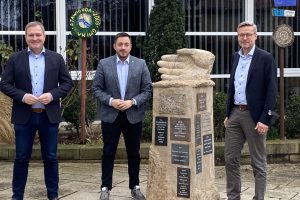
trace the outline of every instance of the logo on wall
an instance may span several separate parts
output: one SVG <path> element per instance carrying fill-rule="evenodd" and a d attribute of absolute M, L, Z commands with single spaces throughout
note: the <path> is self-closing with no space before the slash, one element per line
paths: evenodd
<path fill-rule="evenodd" d="M 292 27 L 286 24 L 282 24 L 275 28 L 275 30 L 273 32 L 273 36 L 272 34 L 273 39 L 278 46 L 284 48 L 291 45 L 293 43 L 294 39 L 294 33 Z"/>
<path fill-rule="evenodd" d="M 82 38 L 86 38 L 95 35 L 101 23 L 101 18 L 98 13 L 93 10 L 90 8 L 82 8 L 78 10 L 71 16 L 70 21 L 71 31 L 72 35 Z"/>

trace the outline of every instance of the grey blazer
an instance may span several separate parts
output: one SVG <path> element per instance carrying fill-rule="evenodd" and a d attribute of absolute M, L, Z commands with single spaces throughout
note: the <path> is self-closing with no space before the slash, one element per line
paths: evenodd
<path fill-rule="evenodd" d="M 109 102 L 110 98 L 121 99 L 120 89 L 118 80 L 117 71 L 117 55 L 116 55 L 100 60 L 97 69 L 93 82 L 93 93 L 96 99 L 101 103 L 100 112 L 100 117 L 102 121 L 110 123 L 114 122 L 118 115 L 119 111 L 111 106 L 110 107 Z M 144 105 L 147 100 L 149 100 L 152 94 L 152 84 L 150 74 L 146 64 L 144 60 L 135 57 L 130 55 L 129 60 L 128 78 L 127 83 L 125 94 L 125 100 L 131 100 L 133 97 L 136 101 L 137 105 L 132 107 L 126 111 L 128 121 L 132 124 L 138 123 L 144 119 L 144 114 L 145 110 Z"/>

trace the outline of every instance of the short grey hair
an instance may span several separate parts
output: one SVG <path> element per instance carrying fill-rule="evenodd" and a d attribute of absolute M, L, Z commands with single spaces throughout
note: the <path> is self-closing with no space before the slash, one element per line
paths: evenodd
<path fill-rule="evenodd" d="M 45 30 L 44 26 L 41 22 L 35 21 L 31 21 L 33 22 L 29 22 L 25 27 L 25 34 L 27 34 L 27 32 L 28 28 L 38 26 L 40 26 L 44 35 L 45 35 Z"/>
<path fill-rule="evenodd" d="M 256 24 L 255 24 L 251 21 L 243 21 L 245 22 L 242 22 L 238 25 L 237 30 L 237 31 L 242 27 L 249 26 L 253 27 L 254 34 L 255 33 L 257 33 L 257 28 Z"/>

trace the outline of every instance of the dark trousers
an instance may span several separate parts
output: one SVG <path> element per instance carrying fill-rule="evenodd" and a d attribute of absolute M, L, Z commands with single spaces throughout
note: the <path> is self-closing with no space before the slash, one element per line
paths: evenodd
<path fill-rule="evenodd" d="M 225 134 L 225 164 L 227 183 L 227 192 L 228 200 L 240 200 L 241 187 L 240 164 L 240 158 L 242 149 L 245 141 L 247 141 L 249 149 L 251 161 L 255 182 L 255 194 L 252 200 L 264 200 L 264 198 L 266 187 L 266 174 L 267 176 L 266 167 L 267 163 L 266 158 L 266 136 L 258 134 L 256 130 L 254 129 L 256 125 L 253 121 L 250 114 L 249 110 L 244 111 L 234 108 L 228 120 L 227 126 Z"/>
<path fill-rule="evenodd" d="M 128 120 L 125 112 L 119 112 L 117 119 L 112 123 L 102 122 L 101 124 L 103 140 L 104 146 L 103 145 L 102 166 L 102 183 L 101 187 L 107 187 L 110 191 L 112 188 L 112 181 L 113 171 L 115 156 L 121 132 L 123 133 L 126 149 L 128 161 L 129 186 L 130 190 L 134 188 L 134 186 L 139 185 L 140 156 L 140 143 L 142 127 L 142 121 L 135 124 L 130 124 Z"/>
<path fill-rule="evenodd" d="M 53 123 L 55 124 L 49 122 L 45 112 L 41 113 L 33 113 L 28 123 L 26 124 L 14 124 L 15 131 L 15 135 L 16 155 L 14 163 L 13 173 L 13 177 L 12 186 L 13 194 L 12 198 L 18 200 L 22 200 L 24 197 L 24 192 L 28 174 L 28 167 L 32 152 L 32 147 L 35 136 L 37 130 L 39 134 L 40 143 L 41 147 L 41 152 L 44 165 L 44 177 L 47 190 L 47 195 L 49 199 L 53 198 L 58 197 L 58 163 L 56 155 L 57 150 L 58 134 L 58 123 Z"/>

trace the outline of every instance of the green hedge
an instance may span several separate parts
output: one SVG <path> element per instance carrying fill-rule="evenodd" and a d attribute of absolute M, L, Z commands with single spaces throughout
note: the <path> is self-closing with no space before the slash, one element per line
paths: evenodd
<path fill-rule="evenodd" d="M 291 139 L 300 138 L 300 112 L 297 112 L 300 107 L 300 95 L 296 94 L 291 94 L 288 99 L 286 108 L 285 113 L 285 135 L 287 139 Z M 224 141 L 225 135 L 225 128 L 223 123 L 225 118 L 226 112 L 226 104 L 227 94 L 223 92 L 214 92 L 213 97 L 213 109 L 214 127 L 214 131 L 215 141 Z M 277 102 L 275 108 L 275 114 L 273 118 L 271 127 L 267 135 L 267 140 L 279 139 L 279 98 L 277 98 Z M 143 127 L 143 131 L 142 140 L 145 141 L 151 141 L 152 129 L 152 110 L 148 110 L 150 111 L 146 111 L 146 114 Z"/>
<path fill-rule="evenodd" d="M 285 135 L 287 139 L 300 138 L 300 112 L 296 112 L 300 107 L 300 95 L 296 94 L 291 94 L 288 100 L 285 115 L 285 129 L 286 133 Z M 225 136 L 225 130 L 223 122 L 225 118 L 226 110 L 226 101 L 227 95 L 223 92 L 215 92 L 213 95 L 213 109 L 214 127 L 214 131 L 215 141 L 223 141 Z M 80 102 L 79 95 L 75 101 L 73 105 L 69 107 L 65 110 L 64 116 L 67 121 L 72 123 L 77 130 L 79 125 Z M 143 121 L 142 138 L 142 142 L 151 142 L 152 136 L 152 129 L 153 119 L 152 110 L 150 106 L 146 111 L 145 116 L 144 123 Z M 267 135 L 267 140 L 278 139 L 279 137 L 279 116 L 275 115 L 272 125 Z M 87 99 L 87 120 L 90 121 L 96 114 L 96 105 L 94 100 L 90 96 Z M 277 102 L 275 109 L 275 113 L 279 113 L 279 106 Z"/>
<path fill-rule="evenodd" d="M 293 93 L 289 96 L 287 106 L 285 113 L 285 128 L 286 136 L 289 140 L 290 139 L 300 138 L 300 112 L 298 112 L 300 108 L 300 95 L 298 94 Z"/>

